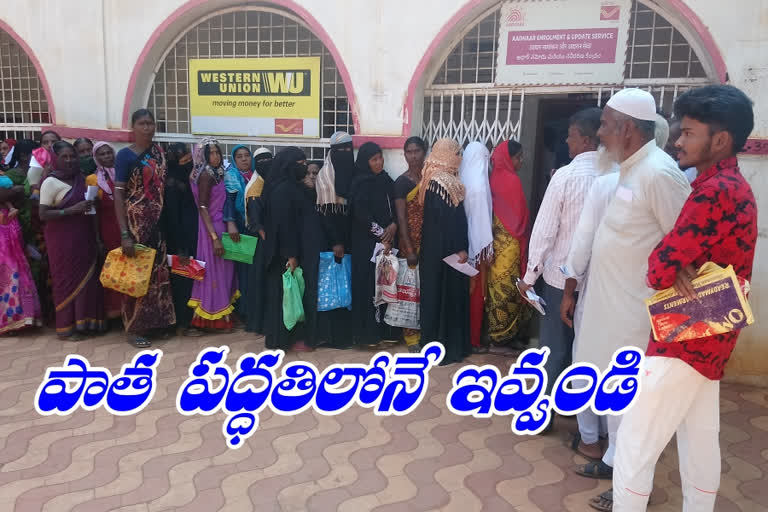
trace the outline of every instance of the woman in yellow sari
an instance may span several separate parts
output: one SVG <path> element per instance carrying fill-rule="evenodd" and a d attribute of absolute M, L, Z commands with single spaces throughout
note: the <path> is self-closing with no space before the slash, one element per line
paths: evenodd
<path fill-rule="evenodd" d="M 531 308 L 524 302 L 516 288 L 516 280 L 521 277 L 527 264 L 527 250 L 530 233 L 529 224 L 529 212 L 520 179 L 517 172 L 523 161 L 523 151 L 520 143 L 513 139 L 498 145 L 491 156 L 492 172 L 490 178 L 490 184 L 493 203 L 493 246 L 494 260 L 489 269 L 488 282 L 488 292 L 485 307 L 488 324 L 488 336 L 494 345 L 507 345 L 524 332 L 531 315 Z"/>

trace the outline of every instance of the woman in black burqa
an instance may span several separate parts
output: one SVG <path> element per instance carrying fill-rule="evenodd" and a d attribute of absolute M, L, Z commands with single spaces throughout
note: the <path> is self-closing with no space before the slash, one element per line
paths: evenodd
<path fill-rule="evenodd" d="M 356 161 L 357 173 L 351 183 L 351 241 L 352 263 L 353 343 L 357 345 L 377 346 L 382 340 L 398 340 L 395 332 L 383 322 L 386 306 L 374 307 L 373 300 L 375 289 L 375 264 L 371 260 L 376 243 L 382 243 L 390 249 L 396 242 L 397 226 L 395 222 L 393 181 L 385 171 L 382 150 L 377 144 L 369 142 L 362 145 L 359 149 Z"/>

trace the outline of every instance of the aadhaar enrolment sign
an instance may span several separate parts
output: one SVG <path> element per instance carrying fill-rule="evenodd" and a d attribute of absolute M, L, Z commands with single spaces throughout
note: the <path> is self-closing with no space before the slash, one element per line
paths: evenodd
<path fill-rule="evenodd" d="M 189 70 L 191 131 L 195 134 L 208 134 L 242 136 L 320 137 L 320 57 L 285 58 L 221 59 L 189 59 Z"/>
<path fill-rule="evenodd" d="M 588 2 L 581 0 L 546 0 L 535 2 L 514 0 L 503 5 L 501 13 L 496 83 L 506 85 L 616 84 L 623 82 L 631 5 L 631 0 L 604 0 L 596 2 Z"/>

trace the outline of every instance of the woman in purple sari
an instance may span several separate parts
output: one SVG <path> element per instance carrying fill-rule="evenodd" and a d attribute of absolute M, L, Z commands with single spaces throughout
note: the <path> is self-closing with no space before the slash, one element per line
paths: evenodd
<path fill-rule="evenodd" d="M 225 332 L 230 332 L 234 326 L 230 315 L 234 310 L 234 303 L 240 296 L 234 262 L 222 258 L 224 250 L 220 236 L 228 229 L 223 219 L 223 211 L 227 198 L 223 160 L 217 140 L 206 136 L 196 150 L 194 158 L 194 169 L 190 177 L 190 185 L 198 207 L 200 218 L 196 258 L 206 262 L 205 276 L 202 281 L 195 281 L 188 305 L 195 310 L 191 325 L 197 328 Z"/>
<path fill-rule="evenodd" d="M 84 200 L 86 189 L 85 180 L 80 171 L 78 157 L 72 145 L 60 140 L 53 145 L 54 160 L 51 171 L 42 183 L 40 194 L 40 219 L 45 222 L 44 232 L 50 266 L 56 319 L 56 328 L 59 338 L 74 341 L 82 339 L 80 333 L 102 332 L 105 327 L 101 286 L 99 282 L 98 264 L 102 248 L 95 215 L 87 215 L 93 202 Z"/>

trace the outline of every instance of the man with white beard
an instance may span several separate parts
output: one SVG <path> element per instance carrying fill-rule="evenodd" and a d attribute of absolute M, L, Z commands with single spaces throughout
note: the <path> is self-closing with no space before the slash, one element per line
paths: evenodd
<path fill-rule="evenodd" d="M 578 338 L 574 352 L 574 362 L 589 362 L 601 369 L 607 369 L 616 350 L 626 346 L 635 346 L 645 350 L 647 344 L 648 322 L 643 301 L 654 293 L 645 284 L 648 255 L 673 225 L 690 191 L 690 187 L 672 159 L 656 146 L 654 129 L 656 117 L 655 101 L 649 93 L 636 89 L 624 89 L 612 97 L 604 110 L 598 135 L 608 154 L 621 165 L 619 173 L 598 178 L 592 188 L 603 186 L 603 191 L 613 189 L 613 179 L 616 183 L 613 195 L 594 192 L 602 198 L 605 215 L 598 223 L 586 262 L 589 266 L 589 283 L 583 296 L 583 317 L 577 331 Z M 616 435 L 620 421 L 620 416 L 608 416 L 609 447 L 602 459 L 577 468 L 577 473 L 592 478 L 611 479 Z M 611 510 L 611 495 L 608 491 L 589 504 L 599 510 Z M 563 311 L 573 313 L 573 305 L 563 304 Z"/>

